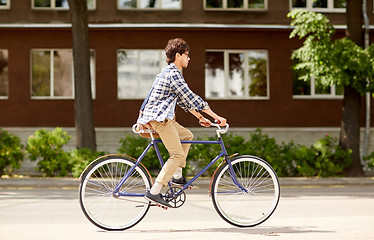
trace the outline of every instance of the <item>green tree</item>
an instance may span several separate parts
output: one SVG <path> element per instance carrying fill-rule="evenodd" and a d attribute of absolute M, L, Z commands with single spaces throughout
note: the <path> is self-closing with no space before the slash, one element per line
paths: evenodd
<path fill-rule="evenodd" d="M 374 46 L 364 49 L 349 38 L 344 38 L 335 40 L 331 39 L 335 32 L 334 28 L 323 14 L 300 10 L 296 10 L 289 13 L 287 16 L 293 19 L 291 25 L 295 27 L 290 36 L 291 38 L 297 36 L 301 39 L 305 39 L 302 47 L 295 51 L 292 56 L 293 59 L 297 59 L 299 63 L 295 65 L 295 70 L 301 70 L 300 80 L 308 81 L 312 76 L 321 85 L 327 87 L 334 84 L 344 86 L 344 96 L 342 114 L 342 121 L 339 145 L 345 150 L 351 149 L 353 162 L 347 173 L 350 176 L 360 176 L 364 174 L 361 165 L 359 148 L 360 132 L 360 122 L 361 96 L 368 91 L 372 91 L 374 87 L 373 81 L 374 77 L 373 62 L 374 64 Z"/>

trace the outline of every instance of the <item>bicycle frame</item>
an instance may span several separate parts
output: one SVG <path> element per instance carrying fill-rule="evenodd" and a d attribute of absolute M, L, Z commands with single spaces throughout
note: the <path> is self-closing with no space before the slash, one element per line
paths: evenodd
<path fill-rule="evenodd" d="M 217 141 L 201 141 L 197 140 L 185 141 L 181 141 L 182 144 L 219 144 L 221 147 L 221 152 L 206 166 L 198 173 L 186 184 L 185 184 L 177 194 L 177 195 L 187 188 L 199 177 L 210 167 L 215 163 L 223 156 L 225 160 L 229 165 L 229 169 L 232 180 L 237 185 L 240 190 L 247 192 L 247 190 L 238 182 L 233 170 L 230 159 L 228 155 L 223 141 L 220 136 Z M 157 145 L 158 143 L 162 143 L 162 140 L 157 139 L 153 139 L 148 145 L 141 155 L 139 157 L 134 165 L 125 175 L 120 181 L 114 190 L 113 195 L 118 196 L 137 196 L 141 197 L 144 196 L 144 193 L 124 193 L 118 192 L 123 184 L 131 175 L 134 170 L 139 164 L 149 150 L 152 146 L 154 147 L 159 161 L 162 168 L 164 166 L 164 162 L 162 158 L 161 154 Z"/>

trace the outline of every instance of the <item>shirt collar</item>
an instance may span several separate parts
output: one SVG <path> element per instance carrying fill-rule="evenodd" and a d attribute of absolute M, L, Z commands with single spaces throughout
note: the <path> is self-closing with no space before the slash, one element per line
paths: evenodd
<path fill-rule="evenodd" d="M 170 68 L 174 68 L 179 71 L 178 67 L 173 63 L 171 63 L 169 64 Z"/>

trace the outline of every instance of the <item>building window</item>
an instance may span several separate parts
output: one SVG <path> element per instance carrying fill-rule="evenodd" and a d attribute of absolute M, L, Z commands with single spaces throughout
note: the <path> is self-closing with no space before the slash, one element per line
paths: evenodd
<path fill-rule="evenodd" d="M 305 9 L 310 11 L 327 12 L 345 12 L 346 7 L 347 3 L 347 0 L 290 0 L 291 2 L 291 6 L 293 9 L 298 8 Z"/>
<path fill-rule="evenodd" d="M 268 55 L 268 50 L 244 50 L 240 51 L 228 50 L 209 50 L 206 52 L 205 75 L 205 96 L 209 99 L 268 99 L 269 93 Z"/>
<path fill-rule="evenodd" d="M 0 0 L 0 9 L 9 9 L 10 7 L 10 1 L 12 0 Z"/>
<path fill-rule="evenodd" d="M 122 49 L 117 51 L 117 67 L 118 99 L 144 99 L 147 95 L 157 75 L 167 66 L 166 61 L 165 50 L 124 50 Z"/>
<path fill-rule="evenodd" d="M 35 9 L 46 9 L 63 10 L 67 10 L 69 9 L 68 0 L 32 0 L 32 8 Z M 87 0 L 87 8 L 90 10 L 95 9 L 96 5 L 96 0 Z"/>
<path fill-rule="evenodd" d="M 257 10 L 263 10 L 267 8 L 267 0 L 204 0 L 204 5 L 206 10 Z"/>
<path fill-rule="evenodd" d="M 181 9 L 181 1 L 183 0 L 118 0 L 118 9 L 143 9 L 141 10 L 148 9 L 163 9 L 161 10 L 170 9 Z"/>
<path fill-rule="evenodd" d="M 295 71 L 294 69 L 293 74 L 293 97 L 296 99 L 310 99 L 308 98 L 324 99 L 343 98 L 343 94 L 344 88 L 341 86 L 331 85 L 333 86 L 325 87 L 322 86 L 313 78 L 307 81 L 299 80 L 299 74 L 301 70 Z"/>
<path fill-rule="evenodd" d="M 39 99 L 37 98 L 60 99 L 74 99 L 74 79 L 73 58 L 71 49 L 44 50 L 34 49 L 31 52 L 31 94 L 32 98 Z M 92 91 L 93 99 L 95 96 L 95 55 L 92 49 L 90 57 Z"/>
<path fill-rule="evenodd" d="M 8 50 L 2 49 L 0 49 L 0 98 L 7 98 L 8 96 Z"/>

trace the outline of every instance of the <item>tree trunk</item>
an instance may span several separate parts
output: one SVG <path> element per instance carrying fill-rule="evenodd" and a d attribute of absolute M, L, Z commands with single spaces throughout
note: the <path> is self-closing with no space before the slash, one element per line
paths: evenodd
<path fill-rule="evenodd" d="M 93 108 L 91 87 L 90 68 L 89 34 L 88 29 L 88 19 L 87 4 L 86 0 L 69 0 L 69 9 L 72 25 L 73 52 L 74 66 L 75 97 L 75 114 L 76 136 L 76 140 L 77 148 L 87 148 L 93 151 L 96 151 L 96 140 L 93 113 Z"/>
<path fill-rule="evenodd" d="M 351 40 L 357 44 L 359 46 L 364 47 L 364 39 L 363 18 L 363 12 L 362 10 L 363 0 L 347 0 L 347 8 L 346 15 L 347 27 L 346 34 L 347 38 Z"/>
<path fill-rule="evenodd" d="M 345 150 L 352 149 L 352 154 L 351 154 L 353 161 L 351 165 L 347 170 L 347 176 L 362 176 L 364 175 L 361 164 L 360 157 L 360 122 L 361 96 L 356 89 L 348 86 L 344 88 L 344 96 L 342 114 L 341 128 L 340 135 L 340 140 L 339 145 Z"/>
<path fill-rule="evenodd" d="M 348 86 L 344 88 L 344 95 L 340 139 L 339 145 L 345 150 L 350 149 L 352 150 L 352 157 L 353 161 L 351 166 L 347 170 L 347 176 L 363 176 L 364 174 L 361 163 L 360 156 L 360 125 L 361 95 L 353 88 Z M 363 46 L 364 38 L 362 26 L 363 22 L 362 4 L 362 0 L 347 0 L 347 11 L 346 15 L 347 23 L 347 27 L 346 36 L 360 46 Z"/>

